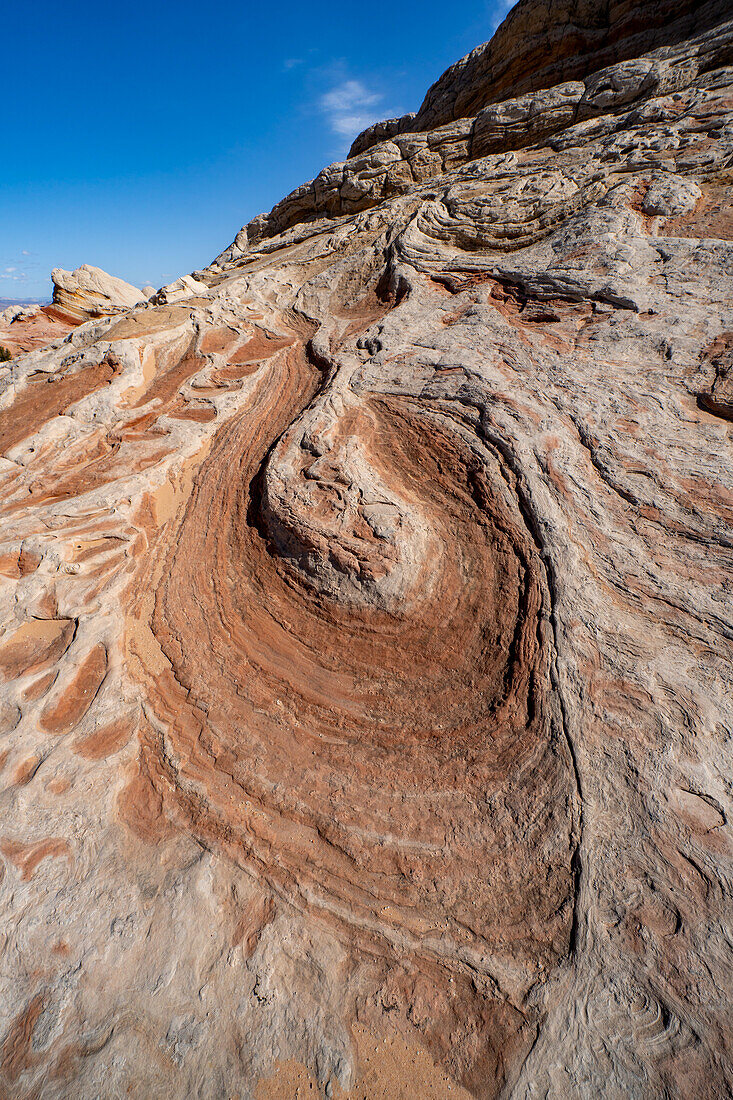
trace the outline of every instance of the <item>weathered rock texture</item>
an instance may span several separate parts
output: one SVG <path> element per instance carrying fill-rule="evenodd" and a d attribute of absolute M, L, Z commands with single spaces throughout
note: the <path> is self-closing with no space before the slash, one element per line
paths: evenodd
<path fill-rule="evenodd" d="M 0 1091 L 9 1096 L 284 1097 L 313 1082 L 329 1096 L 725 1097 L 730 1089 L 730 789 L 733 521 L 733 221 L 733 15 L 728 4 L 604 4 L 604 21 L 588 21 L 597 4 L 524 0 L 491 44 L 448 71 L 412 123 L 322 174 L 245 228 L 209 268 L 122 317 L 102 319 L 15 363 L 1 414 L 3 822 Z"/>
<path fill-rule="evenodd" d="M 42 307 L 38 305 L 12 306 L 0 312 L 0 345 L 15 355 L 42 347 L 66 335 L 76 324 L 57 315 L 53 307 Z"/>
<path fill-rule="evenodd" d="M 91 319 L 123 312 L 145 301 L 147 296 L 143 292 L 121 279 L 110 275 L 98 268 L 85 264 L 71 272 L 58 268 L 51 272 L 53 287 L 53 311 L 63 320 L 79 324 Z"/>

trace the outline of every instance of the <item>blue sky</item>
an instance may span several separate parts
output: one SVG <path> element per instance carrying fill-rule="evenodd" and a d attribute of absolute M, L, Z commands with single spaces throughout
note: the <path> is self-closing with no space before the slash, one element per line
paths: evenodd
<path fill-rule="evenodd" d="M 342 159 L 355 133 L 372 121 L 417 109 L 429 85 L 455 60 L 488 38 L 512 5 L 511 0 L 464 0 L 447 12 L 444 0 L 298 3 L 236 3 L 220 0 L 97 5 L 43 0 L 35 5 L 9 4 L 3 14 L 4 57 L 11 64 L 4 81 L 3 148 L 0 176 L 0 297 L 17 298 L 49 295 L 51 268 L 92 263 L 139 286 L 161 284 L 209 262 L 233 238 L 240 226 L 332 161 Z"/>

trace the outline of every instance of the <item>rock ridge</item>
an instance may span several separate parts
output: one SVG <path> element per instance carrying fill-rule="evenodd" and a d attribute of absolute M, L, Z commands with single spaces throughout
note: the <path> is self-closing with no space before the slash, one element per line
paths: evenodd
<path fill-rule="evenodd" d="M 490 41 L 480 46 L 447 70 L 430 88 L 418 112 L 372 126 L 356 137 L 349 155 L 358 155 L 379 141 L 407 131 L 424 132 L 476 114 L 488 105 L 572 81 L 582 81 L 604 69 L 695 38 L 730 18 L 731 8 L 727 0 L 664 0 L 641 5 L 631 0 L 615 0 L 600 4 L 590 0 L 547 0 L 543 5 L 531 0 L 524 0 L 515 5 Z"/>
<path fill-rule="evenodd" d="M 705 83 L 705 75 L 733 62 L 733 11 L 729 3 L 715 2 L 696 10 L 695 36 L 594 72 L 583 80 L 565 81 L 544 89 L 514 96 L 484 106 L 478 114 L 447 121 L 423 133 L 420 117 L 406 116 L 393 131 L 392 123 L 377 123 L 366 146 L 358 138 L 347 161 L 327 166 L 316 179 L 297 188 L 268 214 L 262 214 L 243 227 L 231 245 L 214 262 L 211 271 L 234 262 L 252 245 L 297 226 L 326 217 L 348 216 L 395 197 L 416 192 L 422 183 L 430 186 L 435 178 L 493 154 L 544 145 L 565 131 L 601 117 L 610 142 L 615 129 L 633 129 L 634 113 L 646 100 L 655 100 Z M 521 15 L 527 5 L 519 4 L 507 19 Z M 536 16 L 536 4 L 528 0 L 528 11 Z M 683 131 L 687 120 L 682 115 L 677 124 Z M 689 10 L 683 27 L 694 18 Z"/>

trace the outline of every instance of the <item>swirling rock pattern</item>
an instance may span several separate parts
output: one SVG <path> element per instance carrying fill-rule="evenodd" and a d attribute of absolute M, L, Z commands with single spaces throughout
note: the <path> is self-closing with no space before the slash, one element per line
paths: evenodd
<path fill-rule="evenodd" d="M 517 21 L 543 34 L 545 5 L 524 0 L 497 38 L 444 77 L 444 90 L 474 79 L 473 119 L 430 115 L 455 92 L 429 96 L 412 129 L 382 123 L 379 140 L 249 225 L 210 267 L 125 314 L 91 321 L 7 366 L 0 419 L 2 508 L 0 677 L 3 949 L 0 955 L 0 1096 L 289 1096 L 308 1086 L 329 1096 L 722 1097 L 730 1089 L 729 798 L 732 518 L 731 406 L 733 86 L 725 5 L 708 4 L 696 22 L 683 2 L 634 39 L 634 5 L 610 5 L 608 22 L 547 59 L 548 88 L 523 86 L 519 65 L 487 89 L 475 71 Z"/>

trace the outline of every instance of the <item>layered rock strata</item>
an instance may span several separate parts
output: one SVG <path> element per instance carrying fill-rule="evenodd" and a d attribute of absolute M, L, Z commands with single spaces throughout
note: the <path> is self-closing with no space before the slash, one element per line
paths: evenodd
<path fill-rule="evenodd" d="M 147 295 L 122 279 L 110 275 L 99 268 L 84 264 L 72 272 L 57 268 L 52 271 L 53 295 L 52 310 L 60 320 L 75 324 L 83 323 L 93 318 L 121 313 L 145 301 Z"/>
<path fill-rule="evenodd" d="M 470 118 L 489 105 L 505 102 L 572 82 L 583 82 L 599 73 L 621 72 L 621 81 L 603 80 L 607 108 L 620 105 L 635 91 L 630 75 L 651 77 L 637 61 L 651 52 L 663 71 L 667 60 L 674 58 L 679 66 L 679 44 L 685 41 L 683 52 L 693 73 L 705 64 L 706 44 L 718 39 L 721 23 L 730 17 L 729 0 L 652 0 L 643 4 L 633 0 L 575 0 L 559 4 L 550 0 L 539 0 L 531 5 L 516 4 L 492 39 L 450 67 L 430 89 L 417 113 L 375 124 L 354 139 L 350 156 L 357 155 L 382 140 L 404 132 L 428 132 L 459 119 Z M 591 79 L 580 112 L 581 118 L 601 107 L 598 83 Z M 716 46 L 727 51 L 726 60 L 731 62 L 730 49 L 722 39 Z"/>
<path fill-rule="evenodd" d="M 574 0 L 555 6 L 546 87 L 523 88 L 519 61 L 485 86 L 481 66 L 520 24 L 536 42 L 549 28 L 544 4 L 523 0 L 490 45 L 455 67 L 425 102 L 482 107 L 472 118 L 398 134 L 335 167 L 244 229 L 215 262 L 122 316 L 102 318 L 17 361 L 0 413 L 3 541 L 0 551 L 3 827 L 0 1090 L 11 1096 L 292 1096 L 304 1081 L 327 1096 L 722 1097 L 730 1090 L 729 922 L 733 464 L 731 445 L 733 71 L 728 67 L 733 18 L 724 5 L 656 4 L 638 34 L 641 7 L 611 3 L 601 29 L 564 41 L 589 8 Z"/>
<path fill-rule="evenodd" d="M 125 313 L 133 306 L 141 304 L 155 293 L 152 287 L 142 292 L 126 282 L 90 265 L 83 265 L 72 272 L 57 268 L 52 271 L 53 297 L 50 305 L 11 306 L 0 313 L 0 345 L 15 355 L 41 348 L 67 335 L 73 328 L 90 320 Z M 163 296 L 168 288 L 163 288 L 158 293 Z"/>
<path fill-rule="evenodd" d="M 13 356 L 40 348 L 65 336 L 75 325 L 67 320 L 62 320 L 51 307 L 43 307 L 38 304 L 28 306 L 12 306 L 0 312 L 0 346 L 8 350 Z"/>

